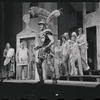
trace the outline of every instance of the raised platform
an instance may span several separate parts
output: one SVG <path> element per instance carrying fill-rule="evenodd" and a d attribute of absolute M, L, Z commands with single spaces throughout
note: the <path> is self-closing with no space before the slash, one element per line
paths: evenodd
<path fill-rule="evenodd" d="M 93 82 L 100 82 L 100 75 L 81 75 L 83 76 L 79 75 L 75 75 L 77 76 L 62 76 L 58 79 L 61 80 L 68 80 L 73 81 L 71 80 L 76 81 L 80 81 Z"/>
<path fill-rule="evenodd" d="M 64 76 L 60 76 L 59 80 L 63 80 L 76 81 L 80 81 L 93 82 L 100 82 L 100 70 L 87 70 L 89 71 L 84 71 L 84 75 L 80 76 L 82 75 L 71 76 L 73 75 L 69 76 L 70 75 Z M 48 75 L 48 79 L 51 79 L 50 75 L 49 77 Z"/>
<path fill-rule="evenodd" d="M 96 87 L 100 85 L 100 82 L 88 82 L 74 81 L 70 81 L 58 80 L 56 85 L 70 86 L 75 86 L 88 87 L 93 87 L 91 88 Z M 38 84 L 38 81 L 40 80 L 5 80 L 1 83 L 9 83 L 7 84 L 11 83 L 15 83 L 13 84 L 17 83 L 22 84 L 20 83 L 28 84 L 26 83 L 31 84 Z M 53 85 L 55 84 L 52 84 L 52 80 L 46 80 L 45 79 L 44 84 L 48 84 Z"/>
<path fill-rule="evenodd" d="M 90 71 L 85 71 L 83 76 L 78 75 L 76 76 L 61 76 L 56 85 L 54 85 L 52 84 L 52 80 L 46 80 L 45 79 L 44 84 L 38 84 L 38 80 L 3 80 L 3 82 L 0 82 L 0 100 L 6 99 L 7 100 L 100 100 L 100 70 L 88 70 Z"/>
<path fill-rule="evenodd" d="M 82 72 L 85 74 L 83 75 L 100 75 L 100 70 L 90 70 Z"/>

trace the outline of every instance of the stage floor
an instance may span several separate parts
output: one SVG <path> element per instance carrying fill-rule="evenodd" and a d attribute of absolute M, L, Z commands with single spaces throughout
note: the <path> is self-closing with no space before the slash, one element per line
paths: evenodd
<path fill-rule="evenodd" d="M 89 87 L 95 87 L 99 85 L 100 85 L 100 82 L 91 82 L 77 81 L 69 81 L 65 80 L 67 81 L 63 80 L 58 80 L 56 85 L 60 85 L 69 86 L 76 86 Z M 34 84 L 38 83 L 39 80 L 3 80 L 2 84 L 3 83 L 29 83 L 27 84 L 31 83 L 29 84 L 34 83 Z M 52 84 L 52 80 L 46 80 L 45 79 L 44 84 Z"/>
<path fill-rule="evenodd" d="M 63 98 L 63 100 L 76 100 L 76 98 L 82 98 L 82 100 L 93 100 L 98 97 L 100 98 L 100 92 L 99 94 L 100 88 L 100 82 L 92 82 L 76 81 L 58 80 L 57 84 L 52 84 L 52 80 L 46 80 L 45 79 L 44 84 L 38 84 L 38 81 L 40 80 L 3 80 L 3 82 L 0 82 L 0 97 L 4 99 L 7 98 L 10 100 L 21 100 L 22 97 L 23 98 L 32 98 L 33 99 L 25 99 L 26 100 L 33 100 L 34 97 L 38 99 L 34 99 L 35 100 L 40 100 L 42 98 L 45 100 L 57 100 L 57 98 Z M 16 98 L 20 98 L 20 99 L 14 99 Z M 57 94 L 58 96 L 55 95 Z M 1 98 L 0 100 L 2 100 Z"/>

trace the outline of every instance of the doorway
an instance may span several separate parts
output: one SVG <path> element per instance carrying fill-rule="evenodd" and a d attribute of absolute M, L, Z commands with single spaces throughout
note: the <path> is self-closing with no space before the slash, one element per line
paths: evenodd
<path fill-rule="evenodd" d="M 97 49 L 96 36 L 96 26 L 92 26 L 94 27 L 90 27 L 86 29 L 86 34 L 87 32 L 86 36 L 87 34 L 87 40 L 88 44 L 87 57 L 88 63 L 90 67 L 91 70 L 95 70 L 97 67 Z"/>
<path fill-rule="evenodd" d="M 35 58 L 36 54 L 35 56 L 36 53 L 34 49 L 35 45 L 35 37 L 29 37 L 31 38 L 26 38 L 20 39 L 20 42 L 23 41 L 25 42 L 25 46 L 29 51 L 30 60 L 28 72 L 28 78 L 34 80 L 35 80 Z"/>

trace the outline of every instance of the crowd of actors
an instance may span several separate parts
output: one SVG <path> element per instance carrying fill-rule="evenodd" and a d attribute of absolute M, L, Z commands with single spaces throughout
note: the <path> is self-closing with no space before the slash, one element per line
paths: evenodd
<path fill-rule="evenodd" d="M 55 54 L 59 59 L 60 60 L 55 59 L 55 63 L 57 67 L 58 65 L 58 69 L 59 71 L 57 73 L 57 78 L 61 77 L 60 76 L 60 74 L 67 75 L 83 75 L 83 71 L 85 70 L 89 70 L 90 68 L 87 63 L 86 54 L 87 48 L 88 50 L 87 44 L 86 37 L 84 33 L 83 32 L 82 28 L 78 28 L 78 35 L 79 33 L 78 37 L 76 32 L 72 32 L 70 39 L 69 36 L 68 32 L 66 32 L 61 36 L 61 40 L 57 40 L 57 47 L 55 47 Z M 61 43 L 62 40 L 62 45 Z M 64 70 L 61 70 L 62 69 Z"/>
<path fill-rule="evenodd" d="M 78 28 L 78 35 L 79 33 L 78 37 L 76 32 L 72 32 L 71 37 L 72 38 L 69 38 L 69 34 L 66 32 L 61 36 L 61 40 L 57 40 L 57 46 L 53 48 L 55 49 L 53 50 L 52 51 L 52 47 L 55 42 L 54 40 L 53 33 L 48 27 L 43 20 L 41 21 L 40 21 L 38 25 L 39 25 L 41 32 L 40 30 L 39 36 L 42 44 L 41 44 L 34 49 L 37 50 L 39 49 L 38 56 L 38 62 L 36 62 L 36 64 L 40 80 L 41 83 L 44 83 L 43 75 L 42 64 L 44 60 L 45 60 L 49 68 L 51 73 L 51 77 L 54 84 L 58 83 L 57 82 L 57 81 L 61 75 L 83 75 L 83 70 L 89 70 L 90 68 L 87 63 L 86 56 L 86 52 L 88 47 L 87 46 L 86 35 L 84 33 L 82 28 Z M 52 59 L 54 59 L 54 63 L 53 64 Z"/>
<path fill-rule="evenodd" d="M 53 83 L 57 83 L 57 79 L 59 79 L 61 75 L 83 75 L 83 71 L 85 70 L 89 70 L 90 69 L 87 63 L 86 56 L 86 52 L 88 48 L 87 45 L 86 36 L 84 33 L 82 28 L 78 28 L 78 37 L 76 32 L 72 32 L 71 37 L 69 37 L 69 33 L 67 32 L 66 32 L 61 36 L 61 40 L 54 41 L 53 33 L 47 26 L 43 20 L 38 23 L 38 24 L 40 28 L 39 38 L 41 42 L 40 42 L 39 46 L 35 47 L 34 50 L 37 51 L 38 49 L 38 61 L 34 63 L 36 63 L 37 71 L 39 75 L 40 82 L 43 83 L 44 83 L 43 74 L 42 64 L 44 60 L 47 64 L 48 68 L 49 68 L 51 73 L 51 77 L 53 81 Z M 4 50 L 3 57 L 4 55 L 5 59 L 7 58 L 11 60 L 9 61 L 5 63 L 7 64 L 4 64 L 5 68 L 6 71 L 10 71 L 11 68 L 10 67 L 13 62 L 13 65 L 15 61 L 14 56 L 16 59 L 17 64 L 16 68 L 17 67 L 19 66 L 19 70 L 20 69 L 18 73 L 19 75 L 19 79 L 22 79 L 22 70 L 24 70 L 24 79 L 28 79 L 28 75 L 27 71 L 30 63 L 30 55 L 29 51 L 27 47 L 25 47 L 25 43 L 21 41 L 20 46 L 16 53 L 16 57 L 14 52 L 11 57 L 7 56 L 7 54 L 10 48 L 11 48 L 9 43 L 7 43 L 5 48 Z M 9 79 L 9 76 L 7 72 L 7 79 Z M 55 48 L 54 46 L 55 42 L 57 44 Z M 12 60 L 10 59 L 14 59 Z"/>
<path fill-rule="evenodd" d="M 29 63 L 30 59 L 28 58 L 30 58 L 29 55 L 29 51 L 25 45 L 25 42 L 22 41 L 20 44 L 20 45 L 15 55 L 15 50 L 12 48 L 11 47 L 10 43 L 6 43 L 6 46 L 3 53 L 4 58 L 4 62 L 3 73 L 6 73 L 6 75 L 3 74 L 7 80 L 12 79 L 13 76 L 14 78 L 15 70 L 15 60 L 17 65 L 16 68 L 17 66 L 19 70 L 16 70 L 18 74 L 16 78 L 18 79 L 22 79 L 22 72 L 23 70 L 24 72 L 24 78 L 23 79 L 28 79 L 27 76 L 28 76 L 27 71 L 28 71 L 28 67 L 30 63 L 31 64 L 32 61 Z M 12 71 L 13 75 L 9 73 L 11 73 Z M 13 53 L 12 50 L 11 49 L 13 49 Z"/>

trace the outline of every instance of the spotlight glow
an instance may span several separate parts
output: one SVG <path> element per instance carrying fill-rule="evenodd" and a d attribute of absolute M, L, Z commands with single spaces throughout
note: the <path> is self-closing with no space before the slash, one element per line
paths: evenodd
<path fill-rule="evenodd" d="M 55 95 L 58 96 L 57 92 Z"/>

